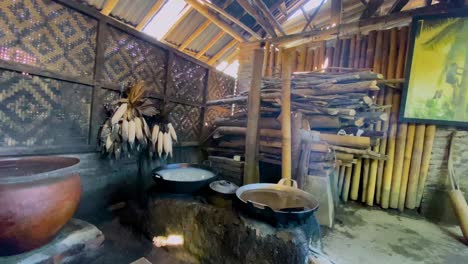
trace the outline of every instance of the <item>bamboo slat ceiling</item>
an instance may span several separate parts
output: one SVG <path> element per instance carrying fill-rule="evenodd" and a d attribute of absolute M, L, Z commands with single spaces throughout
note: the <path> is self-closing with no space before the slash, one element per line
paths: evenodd
<path fill-rule="evenodd" d="M 338 11 L 341 15 L 341 23 L 347 23 L 358 20 L 362 15 L 367 6 L 373 3 L 381 3 L 377 7 L 378 11 L 374 15 L 384 14 L 397 2 L 401 2 L 406 9 L 423 6 L 426 0 L 324 0 L 323 6 L 319 7 L 322 0 L 186 0 L 184 4 L 188 11 L 175 22 L 170 30 L 159 40 L 196 58 L 215 66 L 228 58 L 232 61 L 235 57 L 236 47 L 240 41 L 247 41 L 276 35 L 280 36 L 283 29 L 288 34 L 297 33 L 302 31 L 307 22 L 306 16 L 314 16 L 307 30 L 331 25 L 330 15 L 332 11 L 331 2 L 337 1 L 343 3 Z M 143 29 L 160 10 L 171 1 L 183 1 L 185 0 L 77 0 L 98 9 L 103 13 L 139 30 Z M 312 1 L 316 1 L 316 8 L 306 10 L 302 7 Z M 271 12 L 272 20 L 278 23 L 267 23 L 273 21 L 258 14 L 266 14 Z M 302 9 L 302 14 L 290 18 L 293 13 Z M 265 8 L 263 12 L 257 12 L 263 4 Z M 251 16 L 252 12 L 256 12 L 257 16 Z M 249 9 L 255 2 L 255 8 Z M 233 22 L 233 19 L 241 22 L 239 23 Z M 265 23 L 271 26 L 271 28 L 266 27 Z M 204 14 L 204 9 L 208 10 Z"/>

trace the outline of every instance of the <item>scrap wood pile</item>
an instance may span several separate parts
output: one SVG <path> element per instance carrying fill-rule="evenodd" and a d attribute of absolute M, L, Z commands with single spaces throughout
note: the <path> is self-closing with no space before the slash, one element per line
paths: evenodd
<path fill-rule="evenodd" d="M 384 155 L 371 150 L 371 147 L 377 145 L 380 138 L 384 136 L 383 132 L 373 130 L 374 124 L 389 119 L 385 111 L 389 106 L 377 105 L 374 94 L 379 90 L 378 84 L 384 76 L 368 71 L 358 71 L 356 72 L 311 72 L 297 73 L 292 76 L 291 107 L 293 114 L 292 123 L 293 151 L 300 152 L 294 148 L 295 136 L 298 141 L 304 140 L 303 135 L 313 135 L 301 133 L 300 129 L 318 131 L 314 135 L 318 135 L 319 140 L 309 145 L 311 149 L 309 167 L 309 175 L 329 175 L 335 165 L 350 166 L 357 158 L 378 159 L 385 159 Z M 279 120 L 282 102 L 281 97 L 281 79 L 275 78 L 263 79 L 261 90 L 261 115 L 259 125 L 259 142 L 260 160 L 275 164 L 281 164 L 281 126 Z M 240 110 L 228 118 L 219 118 L 214 121 L 215 129 L 211 135 L 212 141 L 208 151 L 221 155 L 244 154 L 245 136 L 247 129 L 247 112 L 241 108 L 247 103 L 248 93 L 246 92 L 231 97 L 217 100 L 209 101 L 207 105 L 219 105 L 236 104 Z M 338 181 L 339 192 L 346 196 L 349 191 L 351 173 L 343 171 Z"/>

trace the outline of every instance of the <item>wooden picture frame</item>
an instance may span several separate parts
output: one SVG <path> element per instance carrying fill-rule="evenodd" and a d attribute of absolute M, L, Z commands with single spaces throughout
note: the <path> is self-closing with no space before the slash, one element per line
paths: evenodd
<path fill-rule="evenodd" d="M 413 18 L 406 69 L 407 78 L 403 90 L 399 118 L 399 122 L 459 126 L 468 126 L 468 12 L 452 12 L 446 14 L 417 16 Z"/>

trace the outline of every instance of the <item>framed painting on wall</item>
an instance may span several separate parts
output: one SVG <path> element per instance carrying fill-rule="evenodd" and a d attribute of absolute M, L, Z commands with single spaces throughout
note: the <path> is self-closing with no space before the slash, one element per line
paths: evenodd
<path fill-rule="evenodd" d="M 468 14 L 453 14 L 418 16 L 413 19 L 409 51 L 406 72 L 407 80 L 403 93 L 400 114 L 400 121 L 407 122 L 462 126 L 468 126 Z"/>

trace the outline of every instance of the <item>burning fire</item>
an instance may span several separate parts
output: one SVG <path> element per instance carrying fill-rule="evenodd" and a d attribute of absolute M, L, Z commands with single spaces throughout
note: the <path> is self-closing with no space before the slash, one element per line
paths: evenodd
<path fill-rule="evenodd" d="M 170 235 L 166 237 L 164 236 L 157 236 L 153 238 L 153 244 L 157 247 L 175 246 L 179 246 L 184 244 L 184 239 L 182 235 Z"/>

